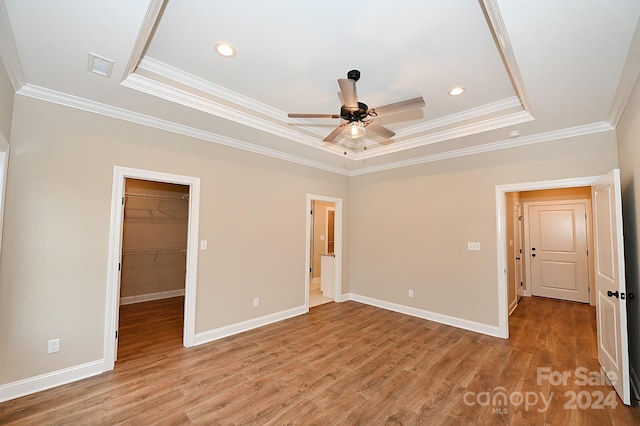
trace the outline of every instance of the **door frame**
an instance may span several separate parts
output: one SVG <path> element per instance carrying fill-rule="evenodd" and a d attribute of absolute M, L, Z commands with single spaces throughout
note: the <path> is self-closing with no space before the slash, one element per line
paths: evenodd
<path fill-rule="evenodd" d="M 6 186 L 8 175 L 8 169 L 9 153 L 10 147 L 9 143 L 0 132 L 0 252 L 1 250 L 2 244 L 3 222 L 6 193 Z"/>
<path fill-rule="evenodd" d="M 541 181 L 496 185 L 495 189 L 496 199 L 496 218 L 497 250 L 498 306 L 498 331 L 497 336 L 505 339 L 509 338 L 508 316 L 507 267 L 507 259 L 506 204 L 505 197 L 507 192 L 513 192 L 591 186 L 595 184 L 601 176 L 589 176 L 587 177 L 582 177 Z"/>
<path fill-rule="evenodd" d="M 119 292 L 122 245 L 123 216 L 122 212 L 125 193 L 125 182 L 127 178 L 161 182 L 189 186 L 189 209 L 188 218 L 185 289 L 183 346 L 188 347 L 194 346 L 195 326 L 195 311 L 197 275 L 199 212 L 200 190 L 200 178 L 119 166 L 114 166 L 111 205 L 111 212 L 107 277 L 107 287 L 105 317 L 103 371 L 113 370 L 115 363 L 117 348 L 115 339 L 119 314 L 120 298 Z"/>
<path fill-rule="evenodd" d="M 523 237 L 524 233 L 523 229 L 524 219 L 522 212 L 522 203 L 518 201 L 513 203 L 512 229 L 514 245 L 511 249 L 513 253 L 513 259 L 511 260 L 514 272 L 514 288 L 515 300 L 512 306 L 509 307 L 509 315 L 516 309 L 519 302 L 524 293 L 524 284 L 526 280 L 524 278 L 524 244 Z M 519 261 L 516 259 L 519 257 Z"/>
<path fill-rule="evenodd" d="M 307 194 L 305 214 L 306 220 L 306 237 L 305 241 L 306 253 L 304 286 L 305 296 L 305 308 L 307 313 L 309 309 L 309 289 L 311 277 L 308 270 L 311 266 L 310 259 L 311 234 L 313 217 L 310 213 L 313 201 L 317 201 L 330 202 L 334 204 L 335 211 L 334 222 L 334 252 L 335 260 L 334 265 L 335 269 L 334 292 L 334 302 L 341 302 L 346 300 L 342 293 L 342 275 L 343 231 L 343 200 L 340 198 L 311 194 Z"/>

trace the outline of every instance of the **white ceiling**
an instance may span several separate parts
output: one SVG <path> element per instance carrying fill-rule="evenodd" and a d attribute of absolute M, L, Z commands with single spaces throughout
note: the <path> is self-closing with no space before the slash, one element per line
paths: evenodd
<path fill-rule="evenodd" d="M 0 12 L 0 54 L 16 89 L 19 93 L 349 175 L 613 129 L 640 69 L 639 0 L 487 0 L 339 1 L 305 2 L 290 0 L 263 1 L 159 0 L 4 0 Z M 336 80 L 355 68 L 363 73 L 357 84 L 358 98 L 372 108 L 422 95 L 427 105 L 422 109 L 375 118 L 397 134 L 387 141 L 370 132 L 356 143 L 341 136 L 332 144 L 321 140 L 341 122 L 333 119 L 289 119 L 287 112 L 338 114 L 342 102 Z M 89 51 L 114 61 L 113 74 L 108 78 L 87 71 Z M 239 53 L 232 59 L 216 55 L 213 44 L 222 41 L 233 43 Z M 463 96 L 453 97 L 447 92 L 457 85 L 467 89 Z"/>

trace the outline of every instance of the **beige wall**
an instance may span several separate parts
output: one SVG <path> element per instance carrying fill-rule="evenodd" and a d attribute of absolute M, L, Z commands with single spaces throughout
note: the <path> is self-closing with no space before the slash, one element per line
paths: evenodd
<path fill-rule="evenodd" d="M 640 375 L 640 266 L 638 246 L 640 245 L 640 230 L 638 226 L 640 222 L 640 81 L 637 81 L 617 127 L 618 149 L 621 170 L 624 231 L 627 291 L 635 294 L 636 298 L 627 302 L 629 320 L 630 363 L 636 375 Z"/>
<path fill-rule="evenodd" d="M 14 93 L 14 89 L 8 76 L 1 58 L 0 59 L 0 132 L 6 141 L 10 141 L 11 125 L 13 111 Z"/>
<path fill-rule="evenodd" d="M 351 182 L 351 261 L 350 288 L 352 293 L 494 326 L 498 325 L 496 210 L 495 185 L 518 183 L 604 174 L 617 166 L 615 132 L 606 132 L 454 159 L 354 177 Z M 482 242 L 482 251 L 466 251 L 469 241 Z M 414 289 L 414 298 L 408 298 L 407 289 Z"/>
<path fill-rule="evenodd" d="M 15 96 L 3 247 L 0 259 L 0 385 L 101 359 L 103 355 L 104 325 L 112 182 L 114 165 L 199 177 L 201 189 L 199 239 L 208 239 L 209 249 L 198 253 L 196 316 L 196 333 L 305 305 L 306 196 L 310 193 L 344 199 L 343 268 L 343 292 L 349 291 L 349 223 L 348 178 L 299 165 L 21 96 Z M 60 353 L 46 354 L 47 339 L 61 338 Z M 260 297 L 260 308 L 252 308 L 253 297 Z"/>
<path fill-rule="evenodd" d="M 199 239 L 209 240 L 209 250 L 199 252 L 196 311 L 196 333 L 304 305 L 305 286 L 306 196 L 310 193 L 343 199 L 343 291 L 497 326 L 497 283 L 495 185 L 602 174 L 617 166 L 616 140 L 613 131 L 348 178 L 302 166 L 17 95 L 15 99 L 3 250 L 0 257 L 0 334 L 3 338 L 0 362 L 0 380 L 2 384 L 100 359 L 103 354 L 103 342 L 111 192 L 114 164 L 201 178 L 201 190 Z M 47 356 L 46 340 L 61 338 L 61 352 Z M 466 251 L 467 241 L 480 241 L 482 251 Z M 260 308 L 252 308 L 253 297 L 260 297 Z M 415 298 L 407 299 L 407 289 L 414 290 Z"/>

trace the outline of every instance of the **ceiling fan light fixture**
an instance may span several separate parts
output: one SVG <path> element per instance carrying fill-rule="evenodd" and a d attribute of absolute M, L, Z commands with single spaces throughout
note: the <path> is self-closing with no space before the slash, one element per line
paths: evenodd
<path fill-rule="evenodd" d="M 356 139 L 362 137 L 366 134 L 366 129 L 365 131 L 364 123 L 360 121 L 353 121 L 348 124 L 343 132 L 344 136 L 352 139 Z"/>
<path fill-rule="evenodd" d="M 217 53 L 221 56 L 226 58 L 230 58 L 236 56 L 237 52 L 234 46 L 228 43 L 224 42 L 219 42 L 214 45 L 214 47 Z"/>
<path fill-rule="evenodd" d="M 457 96 L 462 95 L 465 91 L 465 89 L 461 87 L 455 87 L 449 91 L 449 95 L 453 96 Z"/>

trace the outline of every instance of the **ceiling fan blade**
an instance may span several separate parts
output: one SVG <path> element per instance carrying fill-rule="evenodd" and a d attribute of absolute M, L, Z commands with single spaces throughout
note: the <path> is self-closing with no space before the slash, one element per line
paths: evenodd
<path fill-rule="evenodd" d="M 380 116 L 382 115 L 395 113 L 408 110 L 417 108 L 421 108 L 425 106 L 425 101 L 421 96 L 416 98 L 410 99 L 390 104 L 385 105 L 375 108 L 369 109 L 374 111 L 374 116 L 376 115 Z"/>
<path fill-rule="evenodd" d="M 386 139 L 389 139 L 395 136 L 395 132 L 391 131 L 391 130 L 381 125 L 374 121 L 369 121 L 367 125 L 367 128 L 382 136 Z"/>
<path fill-rule="evenodd" d="M 346 79 L 342 79 L 338 79 L 338 83 L 341 91 L 345 107 L 358 108 L 358 101 L 356 89 L 356 80 Z"/>
<path fill-rule="evenodd" d="M 325 142 L 332 142 L 343 130 L 347 123 L 343 123 L 337 127 L 328 135 L 322 140 Z"/>
<path fill-rule="evenodd" d="M 311 114 L 303 113 L 289 113 L 288 116 L 290 118 L 330 118 L 334 119 L 336 118 L 340 118 L 340 115 L 336 114 L 319 114 L 309 113 Z"/>

